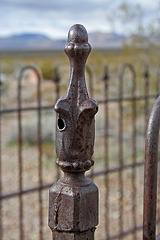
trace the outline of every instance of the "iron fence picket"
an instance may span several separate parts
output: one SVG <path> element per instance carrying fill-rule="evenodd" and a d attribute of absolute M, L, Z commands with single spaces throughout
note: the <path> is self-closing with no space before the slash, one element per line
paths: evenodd
<path fill-rule="evenodd" d="M 105 176 L 105 206 L 109 205 L 111 200 L 109 194 L 109 178 L 110 174 L 117 172 L 119 176 L 120 206 L 119 207 L 120 216 L 119 227 L 119 235 L 112 234 L 109 229 L 111 224 L 109 220 L 111 213 L 108 207 L 105 211 L 105 223 L 106 239 L 109 240 L 118 238 L 122 239 L 132 233 L 133 239 L 137 239 L 135 231 L 141 231 L 142 226 L 137 225 L 136 221 L 137 215 L 137 210 L 136 201 L 137 197 L 136 182 L 136 169 L 144 165 L 143 161 L 137 163 L 136 150 L 136 140 L 137 136 L 136 127 L 136 122 L 137 118 L 136 114 L 138 102 L 144 102 L 144 117 L 145 125 L 148 118 L 150 100 L 156 99 L 156 98 L 159 93 L 159 87 L 154 94 L 149 94 L 149 71 L 146 67 L 144 76 L 145 80 L 144 87 L 144 95 L 136 96 L 136 84 L 133 83 L 131 96 L 127 97 L 123 95 L 122 87 L 123 76 L 119 76 L 120 80 L 119 91 L 119 96 L 114 98 L 109 98 L 109 86 L 110 82 L 107 74 L 107 80 L 104 84 L 104 99 L 99 99 L 98 103 L 104 107 L 104 120 L 105 118 L 104 127 L 104 150 L 104 161 L 105 167 L 101 170 L 95 170 L 88 175 L 88 177 Z M 18 104 L 17 108 L 8 109 L 2 108 L 1 101 L 1 89 L 0 92 L 0 103 L 1 107 L 0 112 L 0 215 L 2 216 L 3 209 L 2 207 L 2 203 L 4 204 L 6 199 L 10 199 L 19 196 L 19 223 L 20 239 L 24 240 L 24 211 L 23 196 L 31 192 L 37 192 L 39 196 L 38 204 L 39 206 L 39 235 L 41 240 L 43 239 L 43 230 L 44 226 L 43 219 L 43 205 L 42 196 L 43 190 L 48 188 L 53 183 L 44 184 L 42 174 L 43 165 L 42 164 L 42 146 L 41 137 L 42 128 L 41 124 L 42 116 L 42 111 L 46 109 L 53 109 L 55 104 L 49 105 L 43 105 L 41 97 L 41 87 L 38 79 L 37 93 L 38 97 L 37 102 L 37 106 L 33 107 L 22 107 L 21 90 L 21 81 L 19 77 L 18 86 L 18 94 L 17 98 Z M 9 193 L 3 193 L 1 165 L 2 161 L 2 154 L 1 143 L 2 139 L 1 126 L 1 120 L 3 116 L 8 116 L 13 113 L 17 113 L 17 119 L 19 135 L 18 148 L 19 176 L 19 190 Z M 23 156 L 22 149 L 23 151 L 22 124 L 23 112 L 31 112 L 29 111 L 37 112 L 37 123 L 38 135 L 37 137 L 38 141 L 37 145 L 39 166 L 38 164 L 38 186 L 26 189 L 23 189 Z M 108 132 L 110 119 L 109 112 L 109 103 L 115 103 L 119 105 L 119 166 L 113 167 L 109 165 L 109 136 Z M 124 192 L 123 173 L 126 169 L 131 169 L 132 173 L 132 213 L 133 229 L 128 229 L 128 231 L 124 231 L 124 218 L 123 220 L 124 210 L 122 205 Z M 132 132 L 131 136 L 132 146 L 132 160 L 130 164 L 125 164 L 123 161 L 123 142 L 124 138 L 123 123 L 123 102 L 131 102 Z M 3 239 L 3 218 L 0 216 L 0 239 Z M 60 95 L 60 86 L 58 82 L 56 86 L 57 91 L 56 92 L 56 99 L 58 99 Z M 159 79 L 157 74 L 157 86 L 159 86 Z M 89 90 L 93 94 L 92 89 Z M 59 178 L 58 173 L 56 178 Z M 93 89 L 93 84 L 91 84 L 91 85 Z M 134 71 L 133 68 L 130 67 Z M 134 75 L 133 80 L 134 81 Z"/>

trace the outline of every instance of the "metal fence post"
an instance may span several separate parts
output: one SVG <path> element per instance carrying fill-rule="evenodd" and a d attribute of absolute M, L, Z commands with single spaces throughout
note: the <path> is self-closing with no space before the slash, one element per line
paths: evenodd
<path fill-rule="evenodd" d="M 70 82 L 65 95 L 58 100 L 55 106 L 55 110 L 57 114 L 56 147 L 57 156 L 58 156 L 56 163 L 64 171 L 64 177 L 60 179 L 50 188 L 49 199 L 49 226 L 52 231 L 52 239 L 60 240 L 88 240 L 94 240 L 94 235 L 95 227 L 98 223 L 98 190 L 95 184 L 85 177 L 85 171 L 89 170 L 94 163 L 92 159 L 95 133 L 94 132 L 94 116 L 98 110 L 98 105 L 96 101 L 88 96 L 85 81 L 85 63 L 91 50 L 90 44 L 88 42 L 88 35 L 86 30 L 81 24 L 72 25 L 68 35 L 68 42 L 65 47 L 65 52 L 69 57 L 71 69 Z"/>
<path fill-rule="evenodd" d="M 156 101 L 154 105 L 149 119 L 147 132 L 146 137 L 145 156 L 145 160 L 144 181 L 144 201 L 143 222 L 143 240 L 151 240 L 160 239 L 160 236 L 156 238 L 156 209 L 157 187 L 157 180 L 158 158 L 158 139 L 159 135 L 160 117 L 160 96 Z"/>

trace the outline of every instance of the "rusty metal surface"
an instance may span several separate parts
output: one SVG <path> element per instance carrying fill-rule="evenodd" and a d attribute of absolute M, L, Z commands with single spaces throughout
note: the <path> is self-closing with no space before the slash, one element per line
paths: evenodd
<path fill-rule="evenodd" d="M 91 230 L 86 231 L 88 232 L 76 233 L 77 234 L 73 233 L 59 232 L 55 232 L 52 239 L 53 240 L 59 239 L 64 240 L 83 240 L 81 239 L 92 240 L 94 237 L 94 233 L 95 229 Z"/>
<path fill-rule="evenodd" d="M 146 240 L 155 240 L 156 228 L 156 208 L 157 186 L 157 180 L 158 158 L 158 138 L 159 134 L 160 116 L 160 96 L 156 101 L 154 105 L 149 119 L 146 138 L 145 153 L 145 160 L 144 181 L 144 203 L 143 224 L 143 239 Z"/>
<path fill-rule="evenodd" d="M 74 173 L 70 174 L 65 173 L 65 176 L 50 188 L 50 220 L 49 225 L 51 229 L 55 231 L 70 232 L 78 232 L 78 233 L 87 231 L 89 229 L 94 229 L 95 225 L 97 225 L 98 221 L 98 209 L 97 202 L 98 194 L 97 187 L 89 180 L 84 177 L 84 174 L 80 174 Z"/>
<path fill-rule="evenodd" d="M 55 111 L 57 112 L 58 126 L 57 131 L 56 150 L 58 158 L 57 163 L 63 170 L 72 169 L 72 171 L 79 171 L 88 170 L 94 163 L 91 157 L 93 154 L 94 130 L 94 116 L 98 109 L 97 102 L 91 98 L 89 98 L 86 87 L 84 75 L 85 71 L 85 63 L 90 52 L 91 48 L 88 42 L 88 38 L 86 30 L 81 27 L 77 29 L 71 29 L 69 33 L 68 42 L 65 47 L 65 52 L 68 56 L 70 61 L 71 69 L 71 77 L 68 89 L 64 97 L 60 98 L 57 102 L 55 106 Z"/>
<path fill-rule="evenodd" d="M 84 239 L 94 239 L 93 230 L 98 223 L 98 190 L 94 183 L 85 177 L 84 172 L 90 169 L 94 162 L 92 158 L 94 145 L 95 129 L 94 117 L 98 109 L 98 104 L 94 99 L 89 98 L 85 82 L 85 64 L 88 56 L 91 50 L 91 46 L 88 42 L 88 35 L 86 30 L 81 24 L 76 24 L 70 28 L 68 35 L 68 42 L 65 46 L 65 52 L 69 58 L 71 70 L 69 85 L 65 95 L 58 100 L 55 105 L 55 110 L 57 114 L 56 147 L 57 159 L 56 163 L 64 172 L 64 176 L 50 188 L 49 207 L 49 227 L 51 228 L 53 235 L 53 239 L 78 239 L 82 239 L 82 234 Z M 69 235 L 65 235 L 67 231 Z"/>

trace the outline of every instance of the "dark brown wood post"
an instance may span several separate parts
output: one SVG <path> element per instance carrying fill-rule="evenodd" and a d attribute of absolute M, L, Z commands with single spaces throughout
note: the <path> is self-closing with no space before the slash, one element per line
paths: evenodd
<path fill-rule="evenodd" d="M 65 52 L 69 58 L 71 70 L 69 86 L 64 96 L 58 100 L 55 106 L 55 110 L 57 114 L 56 147 L 57 159 L 56 163 L 61 168 L 64 173 L 64 177 L 60 179 L 50 188 L 49 199 L 49 226 L 52 231 L 52 239 L 61 240 L 94 240 L 94 235 L 95 227 L 98 223 L 98 190 L 95 184 L 85 177 L 85 171 L 89 170 L 94 163 L 92 159 L 94 145 L 95 129 L 94 117 L 98 110 L 98 105 L 96 101 L 88 96 L 85 81 L 85 64 L 88 56 L 91 50 L 91 46 L 88 42 L 88 35 L 86 30 L 81 24 L 76 24 L 70 28 L 68 36 L 68 42 L 65 47 Z"/>

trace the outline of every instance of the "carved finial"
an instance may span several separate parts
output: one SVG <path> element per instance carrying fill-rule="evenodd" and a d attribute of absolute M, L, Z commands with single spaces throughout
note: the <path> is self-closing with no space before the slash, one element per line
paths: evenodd
<path fill-rule="evenodd" d="M 57 102 L 55 106 L 55 110 L 57 113 L 57 129 L 56 150 L 58 158 L 56 162 L 64 171 L 77 172 L 83 172 L 89 169 L 94 163 L 92 159 L 93 152 L 94 138 L 94 116 L 98 110 L 98 106 L 97 102 L 93 98 L 89 98 L 85 82 L 85 64 L 88 56 L 91 50 L 91 46 L 88 42 L 88 35 L 86 30 L 81 24 L 76 24 L 70 28 L 68 36 L 68 42 L 65 47 L 65 52 L 69 58 L 70 62 L 71 69 L 70 80 L 68 88 L 64 97 L 60 98 Z"/>
<path fill-rule="evenodd" d="M 83 25 L 77 24 L 76 24 L 72 26 L 69 31 L 68 36 L 68 42 L 77 43 L 88 43 L 88 34 L 86 30 Z"/>
<path fill-rule="evenodd" d="M 81 25 L 77 24 L 70 28 L 68 36 L 68 42 L 65 47 L 65 51 L 69 58 L 71 69 L 70 80 L 68 88 L 65 95 L 59 99 L 55 105 L 55 110 L 57 114 L 56 146 L 57 158 L 56 164 L 64 171 L 64 176 L 60 179 L 50 188 L 49 205 L 49 226 L 52 231 L 52 239 L 60 240 L 63 239 L 69 240 L 74 239 L 87 239 L 94 240 L 94 235 L 95 227 L 98 223 L 98 190 L 95 184 L 85 177 L 84 172 L 88 170 L 94 163 L 92 159 L 94 143 L 94 116 L 98 110 L 98 105 L 96 101 L 91 98 L 89 98 L 85 82 L 85 63 L 90 52 L 91 48 L 88 42 L 88 37 L 86 29 Z"/>
<path fill-rule="evenodd" d="M 68 42 L 65 46 L 64 50 L 68 57 L 69 57 L 71 68 L 71 74 L 70 83 L 68 89 L 66 93 L 67 97 L 70 97 L 74 99 L 78 97 L 78 94 L 80 94 L 79 99 L 77 99 L 81 102 L 88 98 L 88 95 L 85 83 L 85 64 L 88 56 L 91 50 L 91 46 L 88 42 L 88 35 L 86 30 L 82 25 L 78 24 L 76 24 L 70 28 L 68 35 Z M 73 88 L 75 88 L 74 92 L 74 96 L 73 93 Z"/>

